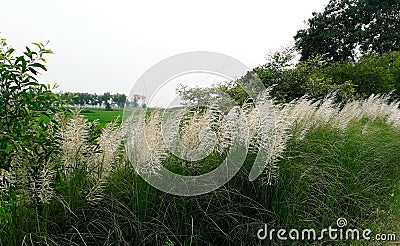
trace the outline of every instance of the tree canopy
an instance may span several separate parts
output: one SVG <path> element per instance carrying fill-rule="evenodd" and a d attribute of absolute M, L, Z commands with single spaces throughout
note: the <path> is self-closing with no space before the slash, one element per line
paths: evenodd
<path fill-rule="evenodd" d="M 377 54 L 381 55 L 388 52 L 400 50 L 400 0 L 331 0 L 322 13 L 313 13 L 313 17 L 308 20 L 308 27 L 298 31 L 295 37 L 296 45 L 301 54 L 301 60 L 307 60 L 314 57 L 319 56 L 328 61 L 342 61 L 350 59 L 355 60 L 359 55 L 372 54 Z"/>

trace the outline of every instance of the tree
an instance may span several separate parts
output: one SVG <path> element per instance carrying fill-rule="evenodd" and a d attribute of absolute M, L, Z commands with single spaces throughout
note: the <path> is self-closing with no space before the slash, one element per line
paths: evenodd
<path fill-rule="evenodd" d="M 400 50 L 400 0 L 330 0 L 323 13 L 313 13 L 313 17 L 308 20 L 308 28 L 298 31 L 295 37 L 296 45 L 301 54 L 301 60 L 303 61 L 320 55 L 324 60 L 331 61 L 344 61 L 350 59 L 355 60 L 359 55 L 372 54 L 382 54 L 387 52 Z"/>
<path fill-rule="evenodd" d="M 146 103 L 145 101 L 146 97 L 142 95 L 134 94 L 135 95 L 131 95 L 128 97 L 124 96 L 124 99 L 127 106 L 132 108 L 136 108 L 140 107 L 144 108 L 146 107 Z"/>
<path fill-rule="evenodd" d="M 114 103 L 118 105 L 119 108 L 124 108 L 126 101 L 127 98 L 126 95 L 117 93 L 118 94 L 112 95 L 112 99 Z"/>
<path fill-rule="evenodd" d="M 54 155 L 57 151 L 56 137 L 54 131 L 57 124 L 54 118 L 55 113 L 61 111 L 64 102 L 55 94 L 51 90 L 50 85 L 46 85 L 39 83 L 36 77 L 40 71 L 46 71 L 44 55 L 53 52 L 45 48 L 44 44 L 33 43 L 35 49 L 27 47 L 23 55 L 18 56 L 14 56 L 14 49 L 8 45 L 5 39 L 1 39 L 0 44 L 0 172 L 9 171 L 16 168 L 14 165 L 20 166 L 29 163 L 25 168 L 26 173 L 25 177 L 39 177 L 44 166 Z M 17 179 L 18 183 L 24 181 Z"/>

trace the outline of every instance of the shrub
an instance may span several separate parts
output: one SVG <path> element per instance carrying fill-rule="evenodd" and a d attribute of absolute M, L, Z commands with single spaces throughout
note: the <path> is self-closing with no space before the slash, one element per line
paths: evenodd
<path fill-rule="evenodd" d="M 339 84 L 343 84 L 348 81 L 354 85 L 355 89 L 355 94 L 357 97 L 366 98 L 373 94 L 387 94 L 394 91 L 393 98 L 399 99 L 400 97 L 400 52 L 392 52 L 381 55 L 368 55 L 361 57 L 359 61 L 355 62 L 335 63 L 324 68 L 321 72 L 328 78 L 332 79 L 333 83 Z"/>
<path fill-rule="evenodd" d="M 57 149 L 54 132 L 57 126 L 53 115 L 61 109 L 63 101 L 51 91 L 50 85 L 45 85 L 38 82 L 37 77 L 41 71 L 46 71 L 44 55 L 53 53 L 42 44 L 33 43 L 35 50 L 27 47 L 21 56 L 14 56 L 14 49 L 8 45 L 5 39 L 1 39 L 0 45 L 0 167 L 2 171 L 3 188 L 7 189 L 10 184 L 19 182 L 20 191 L 31 193 L 31 196 L 43 202 L 47 199 L 43 191 L 48 184 L 48 180 L 52 178 L 52 173 L 48 165 L 56 153 Z"/>
<path fill-rule="evenodd" d="M 366 55 L 360 58 L 359 61 L 352 61 L 333 63 L 329 63 L 318 57 L 297 63 L 293 65 L 294 51 L 288 47 L 285 51 L 272 53 L 268 56 L 267 63 L 254 69 L 239 80 L 243 83 L 251 83 L 255 74 L 267 88 L 271 88 L 270 95 L 279 103 L 287 103 L 306 95 L 310 98 L 320 100 L 331 94 L 336 94 L 336 100 L 340 103 L 344 103 L 358 98 L 363 100 L 373 94 L 387 94 L 392 93 L 392 99 L 400 99 L 400 52 L 392 52 L 381 55 Z M 241 105 L 246 101 L 249 97 L 236 81 L 223 84 L 211 89 L 190 89 L 184 88 L 178 91 L 184 100 L 189 101 L 204 101 L 208 99 L 210 95 L 218 91 L 226 92 Z"/>

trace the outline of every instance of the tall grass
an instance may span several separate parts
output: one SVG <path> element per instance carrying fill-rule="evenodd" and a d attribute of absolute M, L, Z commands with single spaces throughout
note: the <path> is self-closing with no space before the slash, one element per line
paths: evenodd
<path fill-rule="evenodd" d="M 64 119 L 59 132 L 61 156 L 54 162 L 56 175 L 50 186 L 53 191 L 48 199 L 39 204 L 27 200 L 21 201 L 12 190 L 5 188 L 0 209 L 0 245 L 237 245 L 282 244 L 282 242 L 262 242 L 257 239 L 257 231 L 266 223 L 272 228 L 311 228 L 320 229 L 335 225 L 337 217 L 345 217 L 352 228 L 369 228 L 377 232 L 400 232 L 396 226 L 399 220 L 400 148 L 399 114 L 398 104 L 388 102 L 386 97 L 373 96 L 367 100 L 354 102 L 338 107 L 333 104 L 331 99 L 315 102 L 302 98 L 285 105 L 275 105 L 266 97 L 257 109 L 248 104 L 240 111 L 247 117 L 250 128 L 250 151 L 242 168 L 236 176 L 220 189 L 204 195 L 192 197 L 180 197 L 158 191 L 141 179 L 134 169 L 135 165 L 147 167 L 142 163 L 155 156 L 160 159 L 157 163 L 173 171 L 187 175 L 196 175 L 210 171 L 222 160 L 231 143 L 228 121 L 224 120 L 219 111 L 205 111 L 196 115 L 180 126 L 180 137 L 189 151 L 201 144 L 198 136 L 203 128 L 211 124 L 218 136 L 217 147 L 206 159 L 190 163 L 179 159 L 166 150 L 159 125 L 162 120 L 156 111 L 149 117 L 137 120 L 132 130 L 137 130 L 138 137 L 133 139 L 136 164 L 121 152 L 121 129 L 114 124 L 106 127 L 98 138 L 91 139 L 90 123 L 76 113 L 72 119 Z M 250 183 L 249 176 L 256 160 L 265 166 L 260 177 Z M 264 124 L 273 113 L 277 120 L 269 125 Z M 140 127 L 144 127 L 147 143 L 140 137 Z M 257 153 L 270 150 L 267 155 L 257 160 Z M 151 172 L 157 172 L 157 166 L 147 166 Z M 321 242 L 297 242 L 303 244 Z M 271 131 L 275 141 L 271 141 Z M 148 143 L 151 148 L 144 148 Z"/>

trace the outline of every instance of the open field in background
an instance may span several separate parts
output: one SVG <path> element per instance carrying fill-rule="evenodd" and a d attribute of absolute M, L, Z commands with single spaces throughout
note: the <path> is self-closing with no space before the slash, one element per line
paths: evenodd
<path fill-rule="evenodd" d="M 123 115 L 123 109 L 114 109 L 111 111 L 103 109 L 102 109 L 83 108 L 80 113 L 80 114 L 84 116 L 91 122 L 95 121 L 96 120 L 98 121 L 99 127 L 100 129 L 104 127 L 107 123 L 111 123 L 117 120 L 117 125 L 119 125 L 122 123 Z M 147 115 L 150 115 L 150 113 L 155 110 L 151 108 L 147 108 Z"/>
<path fill-rule="evenodd" d="M 98 120 L 100 128 L 105 126 L 105 124 L 110 123 L 114 121 L 118 118 L 118 123 L 122 123 L 123 111 L 122 109 L 113 109 L 112 111 L 108 111 L 103 109 L 82 109 L 81 114 L 85 116 L 90 121 Z"/>

